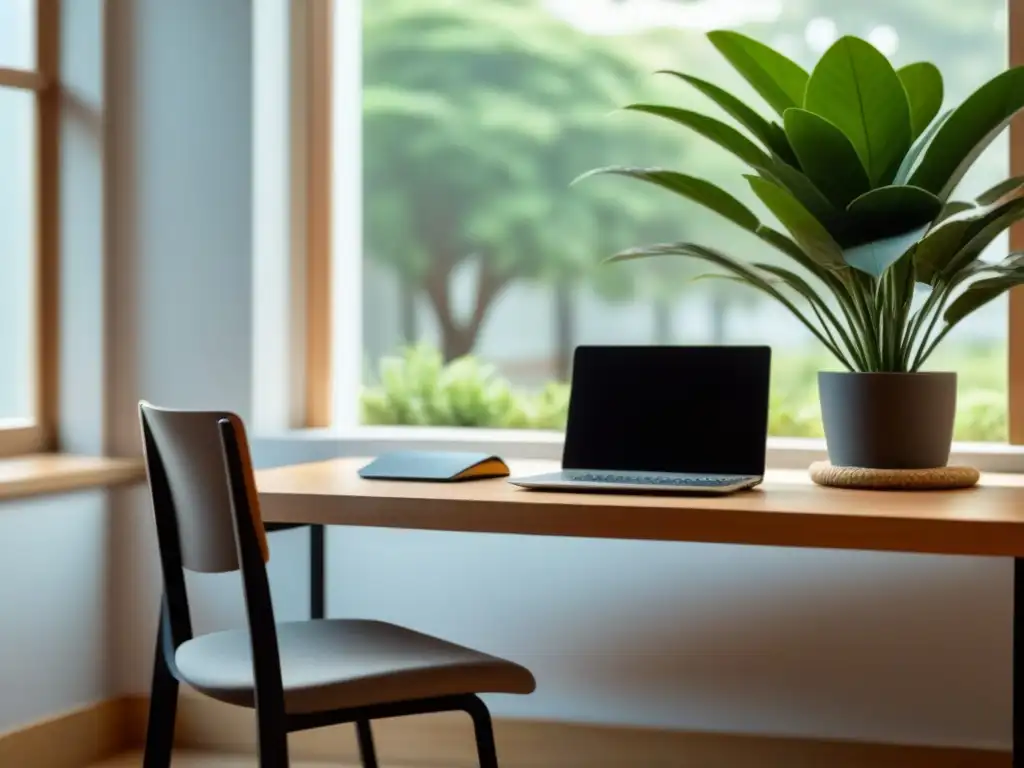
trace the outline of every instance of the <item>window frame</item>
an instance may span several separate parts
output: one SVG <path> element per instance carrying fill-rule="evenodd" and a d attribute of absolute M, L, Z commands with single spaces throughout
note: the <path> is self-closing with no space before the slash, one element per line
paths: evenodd
<path fill-rule="evenodd" d="M 292 100 L 293 125 L 302 124 L 301 140 L 290 147 L 292 166 L 303 171 L 302 182 L 292 190 L 300 192 L 304 247 L 291 249 L 292 276 L 300 276 L 297 297 L 305 308 L 301 326 L 292 326 L 292 344 L 304 350 L 301 418 L 289 428 L 319 428 L 315 431 L 297 433 L 303 439 L 343 441 L 346 450 L 360 447 L 371 453 L 395 447 L 468 448 L 486 444 L 488 450 L 501 449 L 506 455 L 539 458 L 559 458 L 563 439 L 562 434 L 499 430 L 428 427 L 374 427 L 358 425 L 355 407 L 343 408 L 345 399 L 356 399 L 362 357 L 347 348 L 354 344 L 361 352 L 361 278 L 342 291 L 328 289 L 332 271 L 361 276 L 361 266 L 350 248 L 338 248 L 334 238 L 344 231 L 349 245 L 360 231 L 359 190 L 332 189 L 335 173 L 322 174 L 335 163 L 361 164 L 359 127 L 332 126 L 332 117 L 349 113 L 356 107 L 362 71 L 348 59 L 348 69 L 337 69 L 335 60 L 359 45 L 338 48 L 337 34 L 352 35 L 357 43 L 361 32 L 360 3 L 310 0 L 292 4 L 293 40 L 305 40 L 304 51 L 292 50 L 292 90 L 303 97 Z M 955 444 L 951 460 L 991 471 L 1024 471 L 1024 290 L 1024 286 L 1009 292 L 1008 331 L 1007 443 Z M 768 464 L 773 467 L 806 467 L 809 462 L 826 458 L 823 439 L 769 437 Z M 1008 26 L 1008 66 L 1024 65 L 1024 0 L 1007 0 Z M 1024 175 L 1024 116 L 1015 117 L 1009 129 L 1011 175 Z M 1017 222 L 1009 232 L 1010 250 L 1024 250 L 1024 222 Z M 331 151 L 339 127 L 344 133 L 346 153 Z M 340 91 L 349 104 L 331 104 Z M 345 219 L 331 225 L 331 210 Z M 342 198 L 350 204 L 343 210 L 336 199 Z"/>
<path fill-rule="evenodd" d="M 1008 333 L 1008 444 L 1013 445 L 1024 445 L 1024 286 L 1009 291 Z M 1009 66 L 1024 65 L 1024 0 L 1008 0 Z M 1024 115 L 1018 114 L 1010 125 L 1010 176 L 1024 175 Z M 1011 228 L 1009 234 L 1009 251 L 1024 250 L 1024 222 L 1018 221 Z"/>
<path fill-rule="evenodd" d="M 59 73 L 61 0 L 35 0 L 36 22 L 36 64 L 34 69 L 0 68 L 0 88 L 34 92 L 36 99 L 36 243 L 34 281 L 35 309 L 34 313 L 35 381 L 34 413 L 29 419 L 0 420 L 0 457 L 52 451 L 57 449 L 57 379 L 58 321 L 57 314 L 59 247 L 59 160 L 60 146 L 59 123 L 60 98 Z"/>

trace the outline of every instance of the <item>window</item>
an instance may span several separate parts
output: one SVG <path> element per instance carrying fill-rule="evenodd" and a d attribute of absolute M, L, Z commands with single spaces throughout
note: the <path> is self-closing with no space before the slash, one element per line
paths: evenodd
<path fill-rule="evenodd" d="M 54 83 L 58 45 L 56 0 L 6 0 L 0 6 L 0 234 L 0 456 L 52 449 L 53 386 L 53 285 L 56 253 L 57 93 Z"/>
<path fill-rule="evenodd" d="M 734 28 L 770 43 L 807 67 L 842 33 L 866 37 L 898 65 L 920 60 L 936 62 L 945 78 L 947 103 L 957 103 L 1014 59 L 1024 64 L 1024 15 L 1017 0 L 945 4 L 919 0 L 539 0 L 374 0 L 358 4 L 325 0 L 334 12 L 333 69 L 314 43 L 310 71 L 333 71 L 333 85 L 309 77 L 307 95 L 332 96 L 335 109 L 318 117 L 310 106 L 306 150 L 310 169 L 334 168 L 330 178 L 308 183 L 310 219 L 318 243 L 332 242 L 334 289 L 306 282 L 320 317 L 305 316 L 323 333 L 325 307 L 333 301 L 333 383 L 319 370 L 306 383 L 314 390 L 333 387 L 336 424 L 349 421 L 336 413 L 358 401 L 361 423 L 559 428 L 564 418 L 571 350 L 578 343 L 770 343 L 775 350 L 771 429 L 773 436 L 820 437 L 815 371 L 836 364 L 783 310 L 745 288 L 720 281 L 695 281 L 686 264 L 600 265 L 602 257 L 629 245 L 688 238 L 754 259 L 761 248 L 752 238 L 672 196 L 612 178 L 569 189 L 568 183 L 583 170 L 609 164 L 664 165 L 713 179 L 745 198 L 736 161 L 696 135 L 670 130 L 643 116 L 611 112 L 630 102 L 651 101 L 708 109 L 707 102 L 674 79 L 651 73 L 668 68 L 692 72 L 738 93 L 745 87 L 703 37 L 710 28 Z M 960 373 L 958 441 L 1024 444 L 1024 351 L 1024 302 L 1018 292 L 983 309 L 952 333 L 929 366 Z M 959 190 L 966 195 L 986 188 L 1024 166 L 1024 133 L 1018 123 L 982 156 Z M 325 247 L 309 253 L 310 275 L 327 276 Z M 334 194 L 333 221 L 326 221 L 320 195 Z M 997 259 L 1010 246 L 1004 237 L 986 255 Z M 357 388 L 347 372 L 361 371 Z M 325 411 L 310 423 L 328 423 Z"/>

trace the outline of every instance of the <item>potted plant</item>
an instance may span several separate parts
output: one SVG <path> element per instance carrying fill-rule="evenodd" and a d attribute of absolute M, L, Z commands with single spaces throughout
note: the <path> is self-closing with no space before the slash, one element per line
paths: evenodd
<path fill-rule="evenodd" d="M 1024 214 L 1024 177 L 1006 179 L 972 201 L 950 197 L 972 163 L 1024 104 L 1024 68 L 1012 68 L 991 79 L 956 107 L 941 113 L 944 81 L 932 63 L 914 63 L 897 70 L 870 42 L 843 36 L 821 57 L 811 73 L 766 45 L 731 30 L 708 34 L 711 43 L 778 116 L 769 119 L 720 87 L 688 74 L 670 71 L 716 104 L 733 123 L 687 109 L 651 104 L 634 104 L 625 108 L 669 120 L 719 145 L 749 166 L 746 183 L 782 229 L 763 223 L 748 206 L 708 180 L 662 168 L 607 167 L 583 175 L 614 174 L 650 183 L 692 200 L 756 236 L 782 256 L 777 261 L 746 261 L 702 244 L 679 242 L 638 247 L 612 256 L 613 261 L 672 255 L 701 260 L 783 304 L 835 357 L 847 371 L 819 373 L 819 393 L 830 461 L 835 465 L 902 469 L 946 466 L 955 418 L 956 374 L 921 372 L 921 367 L 948 333 L 969 314 L 1014 286 L 1024 283 L 1024 254 L 1012 254 L 996 264 L 979 260 L 982 250 Z"/>

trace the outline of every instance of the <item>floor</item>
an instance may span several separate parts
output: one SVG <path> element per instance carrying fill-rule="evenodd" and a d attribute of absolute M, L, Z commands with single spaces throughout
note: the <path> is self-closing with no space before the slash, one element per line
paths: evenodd
<path fill-rule="evenodd" d="M 205 753 L 183 752 L 176 753 L 172 761 L 172 768 L 258 768 L 254 757 L 240 757 Z M 126 753 L 126 754 L 95 764 L 88 768 L 139 768 L 142 764 L 142 753 Z M 339 765 L 335 763 L 321 763 L 293 762 L 291 768 L 354 768 L 357 766 Z"/>

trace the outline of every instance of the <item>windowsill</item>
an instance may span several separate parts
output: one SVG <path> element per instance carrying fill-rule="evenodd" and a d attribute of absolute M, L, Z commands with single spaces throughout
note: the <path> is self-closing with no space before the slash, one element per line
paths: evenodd
<path fill-rule="evenodd" d="M 427 450 L 456 450 L 495 453 L 505 458 L 558 460 L 562 457 L 563 437 L 561 433 L 541 431 L 438 427 L 396 427 L 372 426 L 348 430 L 322 429 L 300 429 L 277 433 L 260 433 L 258 442 L 280 444 L 298 442 L 323 446 L 335 444 L 337 456 L 371 456 L 390 450 L 414 449 Z M 989 443 L 955 443 L 950 458 L 950 465 L 969 465 L 985 472 L 1024 473 L 1024 446 Z M 810 464 L 827 458 L 824 441 L 820 439 L 769 437 L 767 463 L 771 469 L 806 469 Z"/>
<path fill-rule="evenodd" d="M 80 456 L 56 453 L 27 455 L 0 459 L 0 501 L 37 495 L 61 493 L 91 488 L 130 484 L 142 481 L 145 477 L 145 467 L 141 458 L 113 458 Z"/>

